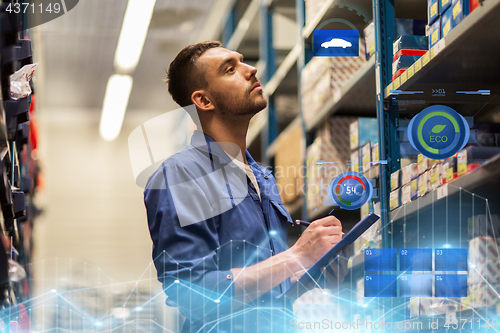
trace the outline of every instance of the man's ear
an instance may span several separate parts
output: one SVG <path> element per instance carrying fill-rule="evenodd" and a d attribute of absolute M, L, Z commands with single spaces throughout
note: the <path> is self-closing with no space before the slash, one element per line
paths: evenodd
<path fill-rule="evenodd" d="M 215 109 L 215 106 L 212 100 L 212 97 L 204 90 L 197 90 L 192 93 L 191 98 L 193 102 L 198 109 L 202 111 L 210 111 Z"/>

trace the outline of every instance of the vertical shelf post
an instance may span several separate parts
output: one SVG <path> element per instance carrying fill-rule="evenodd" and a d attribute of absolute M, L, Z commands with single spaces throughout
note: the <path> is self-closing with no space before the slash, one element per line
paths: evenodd
<path fill-rule="evenodd" d="M 380 160 L 386 160 L 387 164 L 379 164 L 380 170 L 380 194 L 382 231 L 382 248 L 391 248 L 390 238 L 394 236 L 391 231 L 392 225 L 389 220 L 390 177 L 392 172 L 400 168 L 399 147 L 396 129 L 398 114 L 397 109 L 392 107 L 392 103 L 384 101 L 383 90 L 392 80 L 392 58 L 393 42 L 395 38 L 395 15 L 394 0 L 373 0 L 373 10 L 375 26 L 375 55 L 376 97 L 377 115 L 379 131 L 379 154 Z M 386 300 L 382 303 L 385 309 L 393 309 L 403 305 L 400 299 L 391 298 Z M 391 313 L 387 319 L 393 322 L 401 320 L 400 316 L 391 311 Z"/>
<path fill-rule="evenodd" d="M 261 0 L 260 9 L 260 38 L 259 47 L 260 59 L 266 64 L 262 79 L 267 83 L 273 75 L 276 69 L 275 58 L 275 52 L 273 44 L 273 17 L 272 8 L 268 5 L 268 1 Z M 270 161 L 266 153 L 268 145 L 276 139 L 278 132 L 278 124 L 274 106 L 274 99 L 272 95 L 268 97 L 268 119 L 267 124 L 263 129 L 261 135 L 261 161 L 264 166 L 270 166 Z"/>
<path fill-rule="evenodd" d="M 233 5 L 233 6 L 228 15 L 228 16 L 227 20 L 223 28 L 222 35 L 222 41 L 224 46 L 226 46 L 230 40 L 234 32 L 236 24 L 236 5 Z"/>
<path fill-rule="evenodd" d="M 302 31 L 305 25 L 305 0 L 296 0 L 296 10 L 297 32 L 297 42 L 300 46 L 300 53 L 297 60 L 297 81 L 298 107 L 303 135 L 304 151 L 304 157 L 303 164 L 304 170 L 307 170 L 307 158 L 306 154 L 307 150 L 307 130 L 303 114 L 302 105 L 301 74 L 306 62 L 306 53 Z M 302 195 L 303 197 L 303 202 L 301 212 L 302 219 L 308 220 L 307 201 L 306 202 L 307 192 L 307 177 L 304 177 L 303 181 L 304 191 Z"/>
<path fill-rule="evenodd" d="M 396 126 L 398 114 L 397 109 L 393 109 L 389 102 L 384 102 L 383 90 L 392 80 L 392 46 L 395 36 L 395 17 L 394 0 L 373 0 L 373 9 L 375 24 L 375 45 L 376 97 L 377 115 L 379 131 L 379 138 L 380 160 L 387 160 L 387 164 L 380 164 L 380 193 L 382 228 L 387 231 L 383 233 L 383 247 L 386 248 L 390 247 L 388 238 L 389 210 L 390 181 L 390 174 L 399 168 L 399 148 L 397 139 Z"/>

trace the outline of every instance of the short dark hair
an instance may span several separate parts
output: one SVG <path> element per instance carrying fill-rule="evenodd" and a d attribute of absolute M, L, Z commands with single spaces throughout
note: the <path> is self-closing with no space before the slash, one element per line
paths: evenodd
<path fill-rule="evenodd" d="M 182 49 L 171 63 L 168 69 L 165 82 L 168 84 L 168 90 L 174 101 L 182 107 L 192 104 L 191 95 L 195 90 L 206 87 L 207 83 L 204 73 L 196 72 L 196 61 L 203 53 L 212 48 L 222 47 L 221 43 L 217 41 L 206 41 L 189 45 Z"/>

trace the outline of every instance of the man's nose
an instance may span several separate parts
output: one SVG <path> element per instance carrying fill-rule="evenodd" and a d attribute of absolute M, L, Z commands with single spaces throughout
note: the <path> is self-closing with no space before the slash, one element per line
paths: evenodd
<path fill-rule="evenodd" d="M 258 69 L 253 66 L 246 64 L 245 64 L 247 68 L 247 73 L 248 79 L 250 79 L 254 76 L 256 76 L 257 70 Z"/>

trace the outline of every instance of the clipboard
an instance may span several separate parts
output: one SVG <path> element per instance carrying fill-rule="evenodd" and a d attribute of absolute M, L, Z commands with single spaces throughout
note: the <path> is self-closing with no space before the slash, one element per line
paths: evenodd
<path fill-rule="evenodd" d="M 319 280 L 322 275 L 321 268 L 329 265 L 329 260 L 334 257 L 336 257 L 338 252 L 342 251 L 345 247 L 351 244 L 369 228 L 380 218 L 378 215 L 371 213 L 359 222 L 331 249 L 324 255 L 298 280 L 287 290 L 276 298 L 281 299 L 284 297 L 292 297 L 295 295 L 299 295 L 304 286 L 309 284 L 314 280 Z"/>

